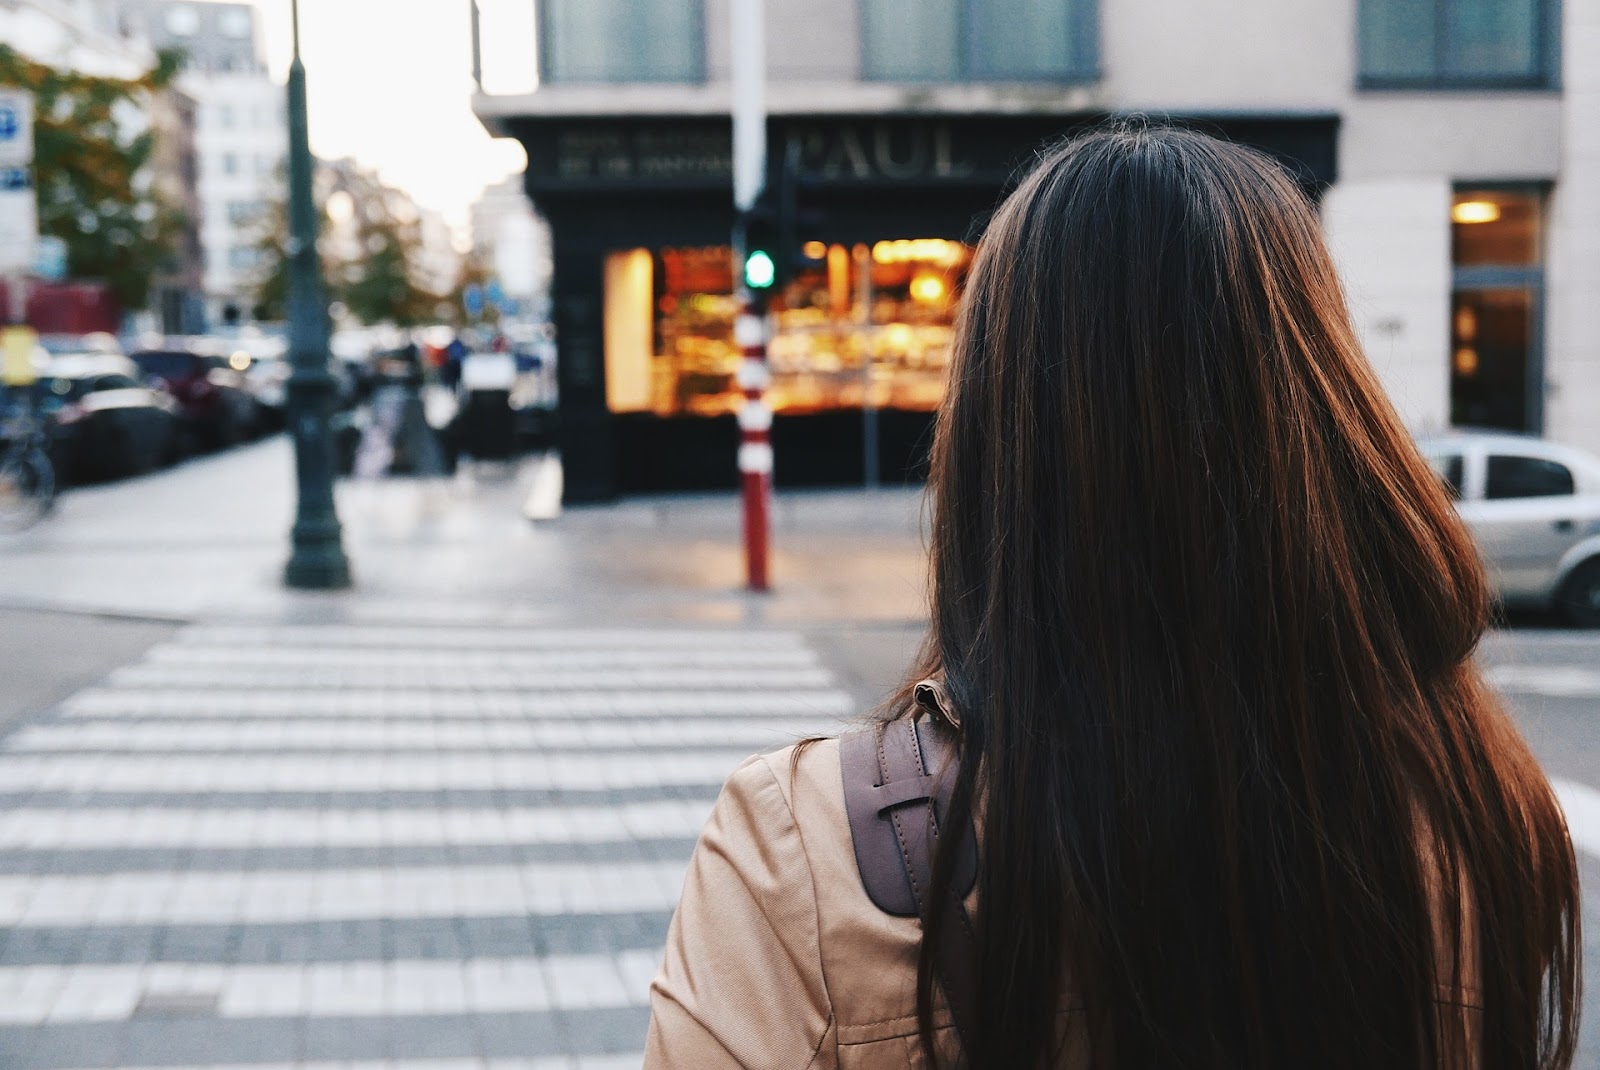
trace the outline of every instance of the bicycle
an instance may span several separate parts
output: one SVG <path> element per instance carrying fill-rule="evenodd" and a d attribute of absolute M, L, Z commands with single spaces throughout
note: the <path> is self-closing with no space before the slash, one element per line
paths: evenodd
<path fill-rule="evenodd" d="M 14 532 L 26 529 L 47 515 L 54 505 L 57 486 L 54 468 L 49 458 L 46 426 L 37 414 L 30 399 L 25 399 L 7 414 L 0 428 L 0 440 L 4 445 L 0 460 L 0 530 Z"/>

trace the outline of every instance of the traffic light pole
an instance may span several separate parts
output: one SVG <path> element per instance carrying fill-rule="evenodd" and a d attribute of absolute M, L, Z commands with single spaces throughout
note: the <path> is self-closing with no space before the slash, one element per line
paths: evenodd
<path fill-rule="evenodd" d="M 740 213 L 734 236 L 736 286 L 740 300 L 740 312 L 735 325 L 735 339 L 741 354 L 738 380 L 745 397 L 739 416 L 741 438 L 737 456 L 742 488 L 742 510 L 747 586 L 751 591 L 769 591 L 769 549 L 773 456 L 770 433 L 773 416 L 764 396 L 768 383 L 766 298 L 750 286 L 745 223 L 762 192 L 766 173 L 765 55 L 762 0 L 733 0 L 731 13 L 732 109 L 735 208 Z"/>

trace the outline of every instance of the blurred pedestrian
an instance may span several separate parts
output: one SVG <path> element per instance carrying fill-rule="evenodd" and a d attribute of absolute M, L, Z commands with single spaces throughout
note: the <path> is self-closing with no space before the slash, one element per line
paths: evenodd
<path fill-rule="evenodd" d="M 933 611 L 928 641 L 907 682 L 874 726 L 749 760 L 729 780 L 693 856 L 653 994 L 646 1067 L 1274 1068 L 1565 1068 L 1572 1064 L 1578 1006 L 1580 906 L 1573 849 L 1553 792 L 1471 657 L 1487 623 L 1488 588 L 1471 540 L 1362 356 L 1313 207 L 1270 158 L 1193 132 L 1129 124 L 1093 132 L 1048 153 L 988 225 L 967 288 L 931 462 Z"/>
<path fill-rule="evenodd" d="M 453 391 L 460 383 L 462 366 L 467 356 L 467 348 L 459 337 L 453 337 L 443 350 L 439 371 L 441 383 Z"/>

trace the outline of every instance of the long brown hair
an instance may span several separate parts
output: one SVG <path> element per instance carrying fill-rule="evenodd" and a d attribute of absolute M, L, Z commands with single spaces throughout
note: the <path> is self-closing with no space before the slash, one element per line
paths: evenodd
<path fill-rule="evenodd" d="M 1099 129 L 1050 151 L 1000 208 L 981 241 L 960 316 L 948 394 L 938 418 L 931 473 L 933 599 L 930 637 L 910 680 L 940 673 L 963 717 L 963 760 L 954 811 L 980 813 L 979 1004 L 965 1053 L 972 1068 L 1034 1068 L 1055 1061 L 1073 1020 L 1097 1068 L 1568 1067 L 1573 1056 L 1579 993 L 1579 902 L 1572 844 L 1550 786 L 1471 660 L 1488 615 L 1485 577 L 1470 537 L 1392 408 L 1356 340 L 1313 207 L 1273 161 L 1259 153 L 1183 129 L 1125 124 Z M 924 1046 L 932 1059 L 933 960 L 947 917 L 925 918 L 918 999 Z M 934 879 L 949 881 L 948 849 Z"/>

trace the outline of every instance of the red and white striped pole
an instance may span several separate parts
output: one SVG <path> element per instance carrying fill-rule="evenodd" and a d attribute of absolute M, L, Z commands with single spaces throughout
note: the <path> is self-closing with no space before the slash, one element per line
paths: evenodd
<path fill-rule="evenodd" d="M 773 459 L 771 440 L 772 412 L 765 399 L 765 393 L 770 377 L 767 355 L 767 324 L 763 299 L 741 287 L 741 310 L 735 325 L 736 341 L 742 354 L 737 379 L 745 397 L 738 416 L 741 435 L 738 458 L 742 489 L 743 534 L 748 588 L 753 591 L 769 591 L 769 544 Z"/>
<path fill-rule="evenodd" d="M 734 280 L 742 302 L 735 326 L 735 342 L 741 353 L 738 381 L 745 398 L 738 417 L 741 431 L 738 459 L 742 488 L 743 531 L 748 589 L 755 591 L 769 590 L 769 545 L 773 452 L 770 437 L 772 414 L 764 398 L 768 383 L 766 299 L 746 286 L 745 252 L 745 224 L 765 185 L 766 169 L 765 45 L 763 0 L 732 0 L 730 12 L 732 105 L 731 109 L 734 205 L 741 218 L 735 230 Z"/>

